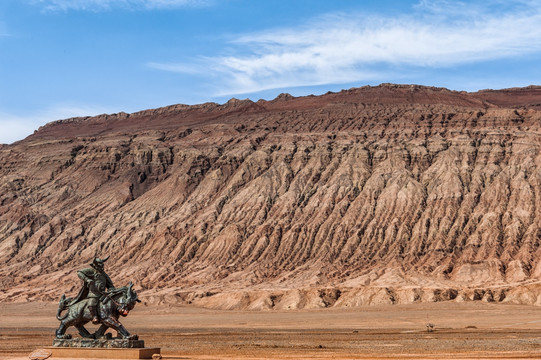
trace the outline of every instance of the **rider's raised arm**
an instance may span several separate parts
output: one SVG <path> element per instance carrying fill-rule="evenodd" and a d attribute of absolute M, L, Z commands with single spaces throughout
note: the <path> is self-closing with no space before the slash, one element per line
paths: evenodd
<path fill-rule="evenodd" d="M 93 280 L 88 274 L 86 274 L 85 270 L 78 270 L 77 273 L 78 277 L 86 283 Z"/>

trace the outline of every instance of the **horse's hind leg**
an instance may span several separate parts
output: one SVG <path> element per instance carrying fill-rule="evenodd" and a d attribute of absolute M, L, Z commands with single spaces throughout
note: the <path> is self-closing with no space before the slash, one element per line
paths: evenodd
<path fill-rule="evenodd" d="M 63 320 L 62 320 L 59 327 L 56 331 L 56 338 L 63 339 L 70 339 L 71 337 L 71 335 L 65 333 L 67 329 L 70 325 L 68 324 Z"/>
<path fill-rule="evenodd" d="M 66 327 L 62 321 L 59 326 L 60 327 L 56 330 L 55 334 L 57 338 L 63 338 L 65 335 Z"/>

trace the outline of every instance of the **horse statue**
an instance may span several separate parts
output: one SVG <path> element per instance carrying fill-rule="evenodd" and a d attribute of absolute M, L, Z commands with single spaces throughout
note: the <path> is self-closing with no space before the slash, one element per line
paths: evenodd
<path fill-rule="evenodd" d="M 122 324 L 118 320 L 119 316 L 126 316 L 134 307 L 137 302 L 141 302 L 138 298 L 131 281 L 128 286 L 112 289 L 98 301 L 97 311 L 101 325 L 95 333 L 92 334 L 83 326 L 94 319 L 88 307 L 89 298 L 77 301 L 71 298 L 67 298 L 63 294 L 60 300 L 56 318 L 61 322 L 59 327 L 56 331 L 56 339 L 70 339 L 71 335 L 65 333 L 70 326 L 74 326 L 83 338 L 99 339 L 104 337 L 107 329 L 111 328 L 117 331 L 119 338 L 131 340 L 138 340 L 138 336 L 130 334 Z M 68 310 L 63 316 L 61 315 L 64 310 Z"/>

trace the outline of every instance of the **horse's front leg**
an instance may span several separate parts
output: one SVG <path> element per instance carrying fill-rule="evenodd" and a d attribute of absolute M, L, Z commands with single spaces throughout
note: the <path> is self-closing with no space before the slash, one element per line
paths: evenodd
<path fill-rule="evenodd" d="M 107 326 L 117 331 L 117 333 L 124 339 L 135 340 L 139 339 L 137 335 L 130 335 L 130 334 L 127 330 L 118 320 L 111 317 L 107 317 L 107 318 L 102 319 L 102 323 Z"/>
<path fill-rule="evenodd" d="M 80 335 L 84 338 L 96 338 L 90 333 L 89 333 L 87 329 L 81 324 L 74 325 L 77 329 Z"/>
<path fill-rule="evenodd" d="M 99 339 L 105 336 L 105 331 L 110 327 L 104 324 L 102 320 L 102 325 L 99 328 L 94 334 L 95 339 Z M 108 335 L 110 335 L 109 333 Z"/>

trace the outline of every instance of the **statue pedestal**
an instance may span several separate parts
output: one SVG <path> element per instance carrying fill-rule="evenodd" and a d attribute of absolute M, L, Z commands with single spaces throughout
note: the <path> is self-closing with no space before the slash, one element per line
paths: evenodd
<path fill-rule="evenodd" d="M 143 340 L 106 339 L 92 339 L 77 338 L 73 339 L 54 339 L 52 347 L 45 348 L 53 353 L 51 359 L 60 358 L 73 358 L 96 359 L 152 359 L 153 355 L 162 353 L 160 348 L 145 348 Z"/>
<path fill-rule="evenodd" d="M 95 359 L 152 359 L 154 354 L 160 354 L 160 348 L 97 348 L 52 347 L 47 348 L 52 354 L 51 359 L 64 358 Z"/>
<path fill-rule="evenodd" d="M 142 340 L 110 339 L 112 338 L 100 339 L 79 338 L 63 339 L 56 339 L 56 337 L 53 341 L 53 347 L 85 348 L 109 348 L 113 349 L 122 348 L 144 348 L 144 341 Z"/>

